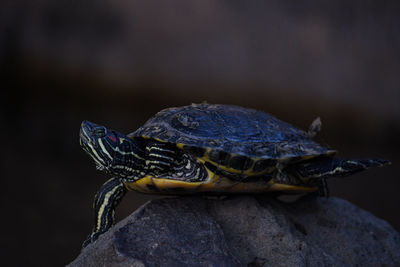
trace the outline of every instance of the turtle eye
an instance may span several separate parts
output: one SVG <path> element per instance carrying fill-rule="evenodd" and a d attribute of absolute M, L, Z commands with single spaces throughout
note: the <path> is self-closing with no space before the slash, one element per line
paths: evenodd
<path fill-rule="evenodd" d="M 96 137 L 101 138 L 105 136 L 105 129 L 103 128 L 98 128 L 94 130 L 93 133 Z"/>

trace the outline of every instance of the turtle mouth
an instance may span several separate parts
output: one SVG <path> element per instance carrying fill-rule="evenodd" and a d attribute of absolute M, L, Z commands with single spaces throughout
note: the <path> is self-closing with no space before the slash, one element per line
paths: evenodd
<path fill-rule="evenodd" d="M 91 132 L 89 127 L 88 126 L 87 121 L 83 121 L 81 125 L 80 132 L 80 143 L 81 147 L 85 148 L 88 144 L 92 143 L 91 140 L 90 135 L 89 137 L 90 132 Z"/>

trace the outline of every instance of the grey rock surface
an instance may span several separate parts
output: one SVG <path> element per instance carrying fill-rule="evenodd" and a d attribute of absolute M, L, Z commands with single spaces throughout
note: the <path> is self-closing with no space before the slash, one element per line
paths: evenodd
<path fill-rule="evenodd" d="M 81 253 L 69 266 L 357 266 L 400 266 L 400 235 L 386 222 L 342 199 L 308 196 L 292 203 L 285 203 L 268 196 L 236 196 L 223 199 L 212 199 L 200 197 L 185 197 L 160 199 L 149 202 L 117 224 L 95 242 L 84 249 Z"/>

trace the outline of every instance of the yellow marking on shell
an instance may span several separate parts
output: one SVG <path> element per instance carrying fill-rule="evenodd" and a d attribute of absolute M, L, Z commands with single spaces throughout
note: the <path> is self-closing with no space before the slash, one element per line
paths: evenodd
<path fill-rule="evenodd" d="M 173 188 L 185 188 L 189 192 L 198 191 L 195 189 L 203 183 L 201 182 L 188 182 L 177 180 L 173 180 L 169 178 L 157 178 L 149 175 L 142 178 L 134 182 L 128 183 L 126 185 L 127 189 L 132 191 L 133 190 L 145 193 L 157 193 L 157 192 L 147 187 L 147 185 L 152 185 L 156 187 L 161 191 L 166 190 Z"/>
<path fill-rule="evenodd" d="M 190 190 L 197 191 L 196 189 L 203 183 L 201 182 L 188 182 L 177 180 L 173 180 L 165 178 L 153 178 L 153 181 L 157 188 L 162 189 L 180 188 L 184 188 Z"/>
<path fill-rule="evenodd" d="M 126 184 L 127 189 L 145 193 L 158 194 L 185 194 L 198 192 L 213 193 L 259 193 L 273 191 L 301 191 L 310 192 L 317 191 L 318 187 L 311 187 L 291 185 L 279 184 L 274 183 L 273 180 L 268 181 L 242 182 L 234 181 L 225 177 L 217 175 L 206 167 L 208 175 L 207 179 L 202 182 L 189 182 L 180 180 L 176 180 L 166 177 L 160 177 L 146 176 L 136 181 Z M 169 190 L 177 188 L 185 189 L 180 192 Z M 198 158 L 199 161 L 204 164 L 204 158 Z M 158 190 L 153 189 L 147 185 L 155 186 Z"/>
<path fill-rule="evenodd" d="M 318 190 L 318 187 L 314 186 L 315 187 L 310 187 L 295 185 L 291 185 L 275 183 L 272 183 L 270 186 L 268 191 L 293 191 L 310 192 L 314 192 Z"/>
<path fill-rule="evenodd" d="M 118 190 L 119 187 L 117 186 L 115 187 L 105 195 L 104 200 L 97 214 L 98 215 L 97 220 L 96 228 L 96 232 L 100 230 L 102 223 L 101 225 L 101 221 L 102 215 L 106 206 L 107 206 L 111 195 L 115 194 L 115 191 Z"/>
<path fill-rule="evenodd" d="M 131 191 L 136 191 L 144 193 L 151 193 L 147 187 L 146 189 L 146 185 L 148 184 L 152 184 L 153 186 L 153 183 L 150 176 L 145 176 L 147 177 L 142 178 L 139 180 L 133 182 L 127 183 L 125 183 L 126 188 Z"/>
<path fill-rule="evenodd" d="M 187 182 L 179 180 L 173 180 L 169 178 L 158 178 L 150 176 L 147 176 L 135 182 L 127 184 L 127 189 L 137 191 L 144 193 L 159 194 L 184 194 L 200 192 L 211 193 L 258 193 L 274 191 L 285 191 L 308 192 L 313 192 L 319 189 L 316 187 L 311 187 L 291 185 L 279 184 L 268 182 L 256 181 L 258 182 L 245 182 L 247 183 L 233 181 L 225 177 L 215 175 L 210 179 L 203 182 Z M 149 184 L 158 187 L 157 191 L 147 187 Z M 180 192 L 169 190 L 178 188 L 185 189 Z"/>
<path fill-rule="evenodd" d="M 247 169 L 245 170 L 239 170 L 229 167 L 228 166 L 219 164 L 213 161 L 209 158 L 209 153 L 210 153 L 212 149 L 208 148 L 207 148 L 205 153 L 203 157 L 198 158 L 198 159 L 203 165 L 206 161 L 214 165 L 220 169 L 226 171 L 230 173 L 241 174 L 248 176 L 256 175 L 260 175 L 271 172 L 271 171 L 275 169 L 275 166 L 273 166 L 264 170 L 260 172 L 254 172 L 253 169 L 255 164 L 260 160 L 266 159 L 264 158 L 256 158 L 252 159 L 253 161 L 252 165 Z M 240 156 L 244 156 L 239 154 L 231 153 L 231 157 Z"/>
<path fill-rule="evenodd" d="M 252 165 L 248 169 L 244 170 L 239 170 L 223 165 L 217 163 L 213 161 L 209 158 L 209 153 L 214 149 L 210 148 L 206 148 L 203 156 L 196 159 L 198 159 L 203 165 L 206 161 L 214 165 L 220 169 L 228 172 L 238 174 L 242 174 L 248 176 L 262 175 L 268 173 L 270 173 L 276 169 L 276 166 L 272 166 L 265 169 L 259 172 L 254 172 L 253 168 L 258 161 L 263 160 L 269 158 L 249 158 L 253 160 Z M 301 157 L 298 161 L 303 161 L 311 159 L 321 155 L 318 154 L 311 155 L 306 155 Z M 324 154 L 329 156 L 338 153 L 334 150 L 329 150 Z M 290 158 L 284 158 L 276 160 L 279 163 L 290 161 Z M 183 149 L 185 145 L 181 143 L 176 143 L 176 148 Z M 234 153 L 230 153 L 230 157 L 244 156 L 239 154 Z"/>

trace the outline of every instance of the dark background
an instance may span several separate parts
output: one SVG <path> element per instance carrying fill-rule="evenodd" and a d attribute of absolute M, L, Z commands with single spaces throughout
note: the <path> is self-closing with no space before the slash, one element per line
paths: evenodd
<path fill-rule="evenodd" d="M 6 265 L 66 265 L 79 254 L 81 244 L 92 227 L 91 201 L 96 191 L 107 178 L 105 174 L 96 171 L 92 163 L 79 146 L 78 137 L 80 122 L 87 119 L 127 133 L 132 132 L 160 109 L 202 102 L 236 104 L 268 112 L 305 130 L 316 116 L 322 117 L 323 129 L 316 139 L 338 150 L 341 157 L 380 157 L 393 161 L 391 166 L 367 171 L 348 178 L 328 180 L 332 195 L 344 198 L 390 223 L 395 229 L 400 230 L 399 195 L 400 73 L 400 9 L 397 1 L 178 1 L 94 1 L 2 1 L 0 5 L 1 125 L 1 258 Z M 124 200 L 116 212 L 119 221 L 151 197 L 131 192 Z"/>

